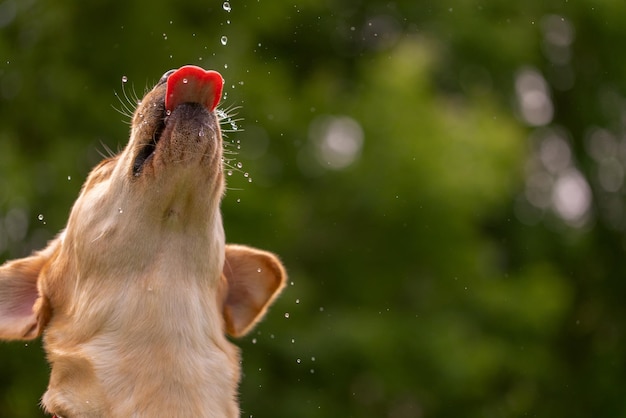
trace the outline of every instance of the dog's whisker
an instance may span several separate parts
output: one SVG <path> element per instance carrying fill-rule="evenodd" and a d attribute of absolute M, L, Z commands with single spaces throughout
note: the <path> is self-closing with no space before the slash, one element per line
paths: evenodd
<path fill-rule="evenodd" d="M 102 141 L 100 141 L 100 146 L 105 150 L 103 151 L 97 149 L 98 154 L 102 157 L 106 159 L 109 158 L 113 158 L 117 155 L 116 154 L 109 146 Z"/>

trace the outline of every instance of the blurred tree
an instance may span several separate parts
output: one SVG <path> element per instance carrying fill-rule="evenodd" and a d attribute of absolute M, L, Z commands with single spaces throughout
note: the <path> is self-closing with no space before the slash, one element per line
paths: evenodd
<path fill-rule="evenodd" d="M 230 12 L 219 2 L 132 2 L 123 6 L 103 1 L 83 3 L 4 0 L 0 5 L 0 249 L 4 259 L 22 256 L 41 246 L 63 227 L 68 211 L 89 168 L 100 159 L 98 150 L 124 146 L 130 119 L 112 108 L 132 108 L 136 99 L 166 70 L 190 63 L 219 70 L 227 80 L 223 105 L 238 122 L 225 123 L 229 148 L 244 168 L 228 176 L 230 188 L 223 204 L 228 240 L 272 249 L 282 255 L 290 273 L 290 286 L 259 330 L 238 343 L 243 347 L 242 417 L 324 417 L 517 416 L 618 416 L 626 414 L 620 389 L 626 382 L 623 352 L 626 333 L 624 265 L 625 63 L 614 44 L 625 37 L 626 2 L 456 1 L 230 2 Z M 47 369 L 39 343 L 0 344 L 0 416 L 41 417 L 36 401 L 45 389 Z"/>

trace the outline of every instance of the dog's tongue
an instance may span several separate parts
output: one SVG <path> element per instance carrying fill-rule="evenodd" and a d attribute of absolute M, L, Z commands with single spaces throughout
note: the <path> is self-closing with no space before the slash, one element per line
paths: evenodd
<path fill-rule="evenodd" d="M 180 68 L 170 75 L 167 80 L 165 103 L 166 110 L 172 111 L 179 105 L 183 103 L 199 103 L 206 107 L 209 111 L 213 111 L 216 107 L 220 100 L 224 81 L 221 75 L 215 71 L 206 71 L 198 66 L 188 65 Z"/>

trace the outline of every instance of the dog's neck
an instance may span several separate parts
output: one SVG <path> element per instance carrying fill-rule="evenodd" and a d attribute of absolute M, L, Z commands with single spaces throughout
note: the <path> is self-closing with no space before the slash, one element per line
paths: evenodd
<path fill-rule="evenodd" d="M 98 277 L 98 271 L 75 272 L 76 280 L 70 284 L 74 296 L 64 312 L 55 312 L 44 338 L 52 368 L 49 389 L 42 400 L 48 405 L 67 405 L 67 409 L 75 408 L 78 402 L 83 404 L 81 409 L 90 411 L 84 400 L 92 399 L 94 407 L 108 404 L 108 411 L 91 411 L 90 416 L 130 417 L 137 413 L 147 416 L 234 417 L 237 413 L 235 389 L 240 372 L 238 349 L 225 339 L 219 304 L 215 304 L 216 296 L 224 292 L 220 266 L 224 264 L 223 232 L 221 240 L 206 241 L 207 234 L 198 234 L 198 242 L 177 242 L 177 234 L 170 236 L 165 249 L 162 240 L 149 243 L 135 254 L 151 253 L 155 256 L 145 270 L 123 271 L 124 276 Z M 69 259 L 62 252 L 77 250 L 69 237 L 62 237 L 58 260 Z M 51 263 L 51 275 L 57 267 L 67 275 L 69 266 Z M 113 401 L 128 399 L 128 404 Z M 206 258 L 217 257 L 207 263 Z M 121 268 L 128 269 L 129 263 Z"/>

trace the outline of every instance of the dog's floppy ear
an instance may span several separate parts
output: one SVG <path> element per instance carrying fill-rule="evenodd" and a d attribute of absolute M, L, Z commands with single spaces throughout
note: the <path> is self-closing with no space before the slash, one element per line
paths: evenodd
<path fill-rule="evenodd" d="M 245 335 L 262 318 L 266 311 L 285 285 L 286 275 L 284 268 L 278 258 L 271 253 L 240 245 L 227 245 L 223 273 L 226 278 L 228 289 L 224 305 L 223 312 L 227 332 L 232 336 L 239 337 Z"/>
<path fill-rule="evenodd" d="M 57 247 L 58 240 L 54 240 L 47 248 L 28 257 L 7 262 L 0 267 L 0 339 L 7 340 L 26 340 L 35 338 L 40 335 L 47 320 L 40 311 L 41 299 L 38 289 L 38 279 L 42 270 L 46 265 Z"/>

